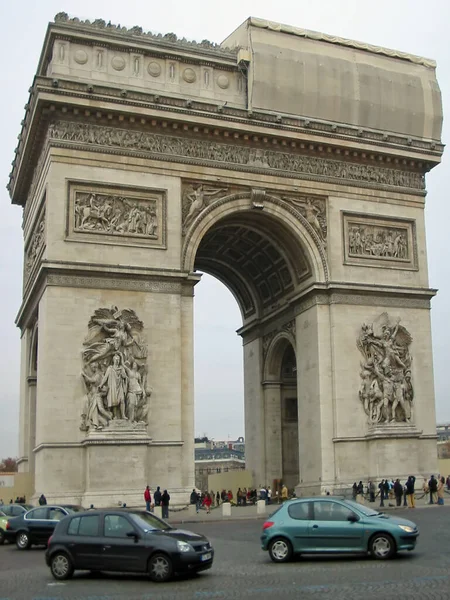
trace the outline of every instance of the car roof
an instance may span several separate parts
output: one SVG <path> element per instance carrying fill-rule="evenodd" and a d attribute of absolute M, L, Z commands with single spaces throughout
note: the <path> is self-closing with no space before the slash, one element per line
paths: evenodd
<path fill-rule="evenodd" d="M 122 507 L 101 507 L 103 508 L 83 509 L 84 510 L 70 516 L 74 517 L 88 514 L 91 515 L 100 515 L 105 513 L 112 514 L 144 514 L 148 513 L 145 509 Z"/>
<path fill-rule="evenodd" d="M 338 496 L 325 495 L 321 496 L 301 497 L 299 497 L 290 499 L 288 502 L 301 501 L 314 501 L 333 500 L 345 501 L 349 500 L 347 499 L 343 496 Z"/>

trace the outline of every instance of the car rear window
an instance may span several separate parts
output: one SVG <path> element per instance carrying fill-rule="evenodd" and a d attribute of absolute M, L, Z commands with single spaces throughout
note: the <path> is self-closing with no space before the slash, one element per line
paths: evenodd
<path fill-rule="evenodd" d="M 39 520 L 46 519 L 47 515 L 47 510 L 46 506 L 41 508 L 37 508 L 28 512 L 26 515 L 26 519 L 29 520 Z"/>
<path fill-rule="evenodd" d="M 288 512 L 289 516 L 293 519 L 300 520 L 310 520 L 310 502 L 298 502 L 292 504 L 288 506 Z"/>
<path fill-rule="evenodd" d="M 68 535 L 91 536 L 97 536 L 99 529 L 99 515 L 89 515 L 91 516 L 78 517 L 71 519 L 67 531 Z"/>

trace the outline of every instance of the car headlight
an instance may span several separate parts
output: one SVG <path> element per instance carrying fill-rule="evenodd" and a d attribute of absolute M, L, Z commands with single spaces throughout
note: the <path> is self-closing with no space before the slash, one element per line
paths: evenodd
<path fill-rule="evenodd" d="M 180 552 L 188 552 L 192 550 L 192 547 L 187 542 L 181 541 L 177 541 L 177 547 Z"/>
<path fill-rule="evenodd" d="M 399 528 L 406 532 L 411 533 L 414 531 L 414 528 L 410 526 L 403 525 L 399 525 Z"/>

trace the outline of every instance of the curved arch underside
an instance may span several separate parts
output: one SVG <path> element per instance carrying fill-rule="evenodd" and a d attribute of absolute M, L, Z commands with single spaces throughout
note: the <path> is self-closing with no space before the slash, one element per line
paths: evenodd
<path fill-rule="evenodd" d="M 300 244 L 288 230 L 274 220 L 260 213 L 249 211 L 235 216 L 224 218 L 211 228 L 203 237 L 198 248 L 195 261 L 195 269 L 209 273 L 219 279 L 232 291 L 238 302 L 244 319 L 276 307 L 280 300 L 294 291 L 298 283 L 310 275 L 311 270 Z"/>

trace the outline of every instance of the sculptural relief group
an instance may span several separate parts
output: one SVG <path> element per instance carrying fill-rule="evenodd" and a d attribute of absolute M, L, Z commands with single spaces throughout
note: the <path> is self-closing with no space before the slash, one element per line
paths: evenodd
<path fill-rule="evenodd" d="M 75 231 L 91 232 L 143 237 L 157 239 L 158 223 L 156 201 L 139 201 L 116 195 L 110 195 L 93 193 L 77 192 L 74 203 L 74 227 Z"/>
<path fill-rule="evenodd" d="M 373 324 L 363 324 L 357 341 L 357 345 L 364 358 L 360 371 L 361 383 L 359 393 L 360 400 L 371 424 L 411 423 L 414 392 L 411 377 L 411 368 L 412 360 L 409 350 L 412 339 L 408 331 L 400 324 L 400 318 L 395 323 L 391 322 L 387 313 L 383 313 Z"/>
<path fill-rule="evenodd" d="M 133 426 L 137 423 L 147 423 L 148 409 L 148 400 L 152 392 L 147 381 L 147 346 L 142 336 L 143 325 L 133 310 L 113 308 L 101 308 L 96 310 L 89 323 L 89 332 L 84 344 L 82 355 L 84 365 L 81 375 L 85 390 L 80 429 L 84 431 L 107 428 L 112 420 L 119 420 Z"/>
<path fill-rule="evenodd" d="M 385 227 L 380 227 L 369 225 L 363 225 L 349 224 L 348 237 L 349 251 L 349 255 L 358 256 L 385 257 L 393 259 L 402 259 L 407 260 L 409 257 L 407 235 L 404 229 L 396 229 Z"/>

